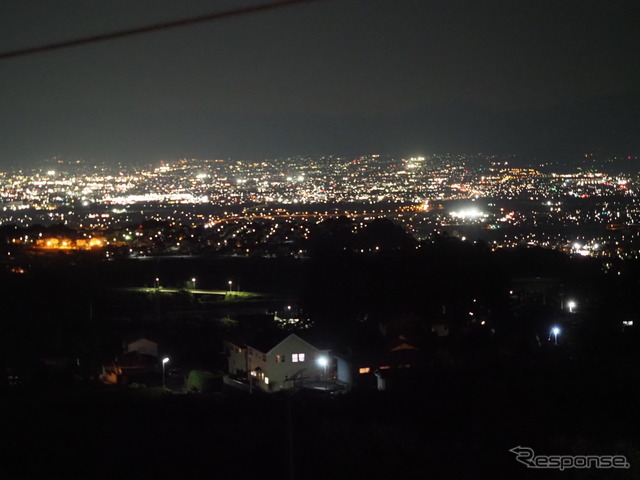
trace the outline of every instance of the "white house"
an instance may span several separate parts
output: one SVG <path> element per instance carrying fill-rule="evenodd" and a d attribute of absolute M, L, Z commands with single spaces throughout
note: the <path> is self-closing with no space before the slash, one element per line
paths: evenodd
<path fill-rule="evenodd" d="M 152 341 L 145 338 L 140 338 L 136 340 L 125 344 L 125 353 L 133 352 L 137 352 L 144 355 L 148 355 L 158 357 L 158 344 Z"/>
<path fill-rule="evenodd" d="M 332 375 L 332 362 L 329 350 L 318 349 L 295 334 L 291 334 L 272 347 L 266 346 L 255 347 L 241 342 L 228 340 L 224 342 L 224 347 L 228 357 L 228 371 L 231 376 L 243 376 L 247 375 L 252 379 L 252 384 L 267 392 L 272 392 L 290 388 L 309 382 L 321 382 L 328 381 Z"/>

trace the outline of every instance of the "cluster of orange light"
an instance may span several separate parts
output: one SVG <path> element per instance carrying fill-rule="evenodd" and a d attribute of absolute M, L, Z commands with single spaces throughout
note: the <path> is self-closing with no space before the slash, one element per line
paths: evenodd
<path fill-rule="evenodd" d="M 96 248 L 100 248 L 106 245 L 106 240 L 101 238 L 79 239 L 76 240 L 67 238 L 62 239 L 53 237 L 54 238 L 44 238 L 36 240 L 36 248 L 43 249 L 79 250 L 88 250 Z"/>

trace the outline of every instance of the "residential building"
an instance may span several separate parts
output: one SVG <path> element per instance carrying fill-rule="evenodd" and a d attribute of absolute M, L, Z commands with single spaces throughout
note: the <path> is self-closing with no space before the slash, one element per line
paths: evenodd
<path fill-rule="evenodd" d="M 272 392 L 313 383 L 330 381 L 333 377 L 332 368 L 333 363 L 330 350 L 323 350 L 318 348 L 294 334 L 290 334 L 285 338 L 276 342 L 272 338 L 254 339 L 251 343 L 238 340 L 227 340 L 223 343 L 228 360 L 228 372 L 230 376 L 249 378 L 252 385 L 266 392 Z"/>
<path fill-rule="evenodd" d="M 125 342 L 125 347 L 124 349 L 125 353 L 133 352 L 137 352 L 144 355 L 149 355 L 154 357 L 158 357 L 158 343 L 143 337 L 131 342 Z"/>

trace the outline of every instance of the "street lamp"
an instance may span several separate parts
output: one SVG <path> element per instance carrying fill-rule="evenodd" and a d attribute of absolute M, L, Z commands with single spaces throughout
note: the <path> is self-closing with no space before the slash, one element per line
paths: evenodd
<path fill-rule="evenodd" d="M 569 301 L 567 304 L 570 313 L 574 313 L 574 309 L 575 309 L 577 305 L 575 301 Z"/>
<path fill-rule="evenodd" d="M 325 356 L 319 356 L 316 361 L 318 365 L 324 368 L 324 377 L 326 381 L 326 374 L 328 362 L 328 358 Z"/>
<path fill-rule="evenodd" d="M 164 357 L 162 360 L 162 372 L 163 388 L 167 388 L 165 386 L 165 367 L 167 363 L 168 363 L 170 359 L 168 357 Z"/>
<path fill-rule="evenodd" d="M 229 293 L 233 292 L 232 291 L 232 281 L 230 281 L 232 280 L 228 281 L 229 287 Z"/>
<path fill-rule="evenodd" d="M 193 289 L 195 290 L 196 286 L 196 279 L 194 276 L 191 280 L 193 285 Z"/>
<path fill-rule="evenodd" d="M 559 335 L 560 331 L 559 327 L 555 326 L 554 326 L 551 331 L 551 333 L 554 335 L 555 345 L 559 344 L 557 342 L 558 333 Z"/>
<path fill-rule="evenodd" d="M 159 277 L 156 277 L 155 280 L 155 288 L 159 288 L 159 281 L 160 281 Z"/>

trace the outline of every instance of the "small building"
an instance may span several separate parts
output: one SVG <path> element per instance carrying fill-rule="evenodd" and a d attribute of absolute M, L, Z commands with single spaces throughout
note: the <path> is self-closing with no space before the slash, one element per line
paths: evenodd
<path fill-rule="evenodd" d="M 245 342 L 238 340 L 225 340 L 224 349 L 228 359 L 228 372 L 230 376 L 241 377 L 250 379 L 252 385 L 267 393 L 315 383 L 326 383 L 333 379 L 331 351 L 319 349 L 295 334 L 290 334 L 285 338 L 275 342 L 272 338 L 254 339 L 250 342 Z"/>
<path fill-rule="evenodd" d="M 161 368 L 158 356 L 158 343 L 155 342 L 145 337 L 132 337 L 136 340 L 125 339 L 122 344 L 123 352 L 115 355 L 114 360 L 102 364 L 102 371 L 99 377 L 102 382 L 108 384 L 121 384 L 133 381 L 141 383 L 155 383 L 157 375 Z"/>
<path fill-rule="evenodd" d="M 147 355 L 155 357 L 158 357 L 158 343 L 143 337 L 131 342 L 125 342 L 125 347 L 124 349 L 125 353 L 136 352 L 143 355 Z"/>
<path fill-rule="evenodd" d="M 337 378 L 338 383 L 347 386 L 365 388 L 376 388 L 380 390 L 413 382 L 417 374 L 422 368 L 422 358 L 420 350 L 404 336 L 400 335 L 384 348 L 375 349 L 365 349 L 340 355 L 335 355 Z"/>

